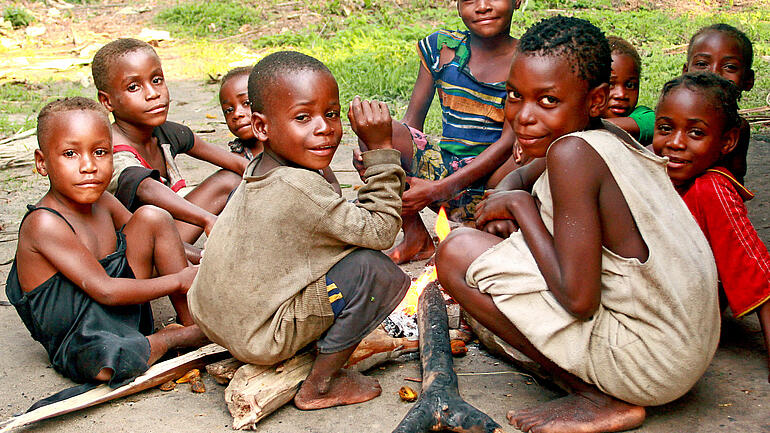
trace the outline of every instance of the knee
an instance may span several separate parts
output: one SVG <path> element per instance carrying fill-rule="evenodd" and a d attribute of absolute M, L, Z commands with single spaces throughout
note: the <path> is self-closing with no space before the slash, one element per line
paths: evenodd
<path fill-rule="evenodd" d="M 111 379 L 113 374 L 113 370 L 111 368 L 107 368 L 105 367 L 100 370 L 98 374 L 94 377 L 95 380 L 101 382 L 107 382 Z"/>
<path fill-rule="evenodd" d="M 131 219 L 135 224 L 138 223 L 152 227 L 165 226 L 174 224 L 173 218 L 169 212 L 164 209 L 151 205 L 143 205 L 135 211 Z"/>
<path fill-rule="evenodd" d="M 444 283 L 453 277 L 462 277 L 464 281 L 465 272 L 473 259 L 468 257 L 468 251 L 472 249 L 473 242 L 477 242 L 473 236 L 477 231 L 466 227 L 462 227 L 451 231 L 449 235 L 441 242 L 439 243 L 435 259 L 438 277 L 446 289 L 448 285 Z"/>

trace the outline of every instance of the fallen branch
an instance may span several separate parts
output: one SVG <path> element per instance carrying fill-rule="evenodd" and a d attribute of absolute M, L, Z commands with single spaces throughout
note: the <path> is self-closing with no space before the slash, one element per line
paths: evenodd
<path fill-rule="evenodd" d="M 458 379 L 453 369 L 453 361 L 451 353 L 448 326 L 448 319 L 444 300 L 439 290 L 437 282 L 433 282 L 425 288 L 418 301 L 418 322 L 423 383 L 421 394 L 417 402 L 392 433 L 411 433 L 448 430 L 455 432 L 480 433 L 485 432 L 502 433 L 502 427 L 484 413 L 475 408 L 460 397 L 458 387 Z"/>
<path fill-rule="evenodd" d="M 0 433 L 9 432 L 16 428 L 27 425 L 46 419 L 69 413 L 115 399 L 136 393 L 162 384 L 172 379 L 176 379 L 192 368 L 201 368 L 205 365 L 228 355 L 227 349 L 215 344 L 210 344 L 199 349 L 169 360 L 151 366 L 145 373 L 126 385 L 113 389 L 105 384 L 86 392 L 58 402 L 47 405 L 0 423 Z"/>

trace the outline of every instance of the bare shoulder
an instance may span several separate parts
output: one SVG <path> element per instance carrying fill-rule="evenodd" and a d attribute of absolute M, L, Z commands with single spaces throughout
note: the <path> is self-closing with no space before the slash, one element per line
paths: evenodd
<path fill-rule="evenodd" d="M 549 148 L 546 155 L 546 163 L 548 168 L 557 167 L 564 170 L 582 170 L 586 168 L 607 168 L 603 160 L 590 144 L 580 137 L 574 136 L 568 136 L 557 140 Z"/>
<path fill-rule="evenodd" d="M 41 252 L 50 246 L 68 242 L 77 241 L 77 237 L 72 229 L 64 219 L 50 211 L 41 209 L 31 212 L 24 220 L 19 232 L 19 240 L 17 253 L 23 254 L 25 251 L 30 252 Z"/>

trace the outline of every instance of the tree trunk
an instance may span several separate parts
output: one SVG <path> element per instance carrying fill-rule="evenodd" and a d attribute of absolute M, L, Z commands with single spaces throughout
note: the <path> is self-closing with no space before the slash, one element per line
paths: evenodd
<path fill-rule="evenodd" d="M 419 343 L 422 371 L 422 389 L 419 399 L 396 428 L 393 433 L 415 433 L 419 432 L 449 430 L 456 432 L 479 433 L 483 432 L 502 433 L 502 428 L 487 415 L 463 400 L 459 394 L 457 376 L 453 369 L 453 359 L 451 354 L 446 307 L 437 282 L 433 282 L 425 288 L 419 299 L 418 306 L 418 324 L 420 339 Z"/>

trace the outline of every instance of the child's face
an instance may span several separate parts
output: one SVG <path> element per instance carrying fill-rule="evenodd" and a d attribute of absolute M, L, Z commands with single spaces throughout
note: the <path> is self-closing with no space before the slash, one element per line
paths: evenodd
<path fill-rule="evenodd" d="M 342 136 L 341 110 L 337 83 L 333 76 L 326 72 L 305 70 L 290 74 L 278 79 L 274 90 L 264 104 L 264 112 L 252 114 L 252 124 L 257 138 L 278 155 L 303 167 L 319 170 L 329 166 Z"/>
<path fill-rule="evenodd" d="M 690 56 L 682 72 L 692 72 L 703 71 L 715 73 L 733 82 L 743 91 L 748 91 L 753 87 L 754 81 L 753 71 L 747 67 L 739 42 L 728 34 L 720 31 L 708 31 L 696 37 L 690 48 Z"/>
<path fill-rule="evenodd" d="M 518 143 L 526 154 L 533 157 L 545 156 L 547 149 L 554 140 L 566 134 L 585 129 L 588 125 L 591 117 L 598 117 L 607 103 L 607 85 L 602 85 L 590 90 L 587 82 L 579 77 L 572 69 L 569 60 L 564 56 L 543 56 L 518 53 L 514 56 L 507 84 L 507 97 L 504 110 L 506 119 L 510 124 L 517 136 Z"/>
<path fill-rule="evenodd" d="M 224 84 L 220 90 L 219 97 L 222 110 L 228 127 L 232 134 L 244 141 L 254 139 L 254 134 L 251 127 L 251 111 L 250 102 L 248 98 L 248 74 L 241 74 L 231 79 Z"/>
<path fill-rule="evenodd" d="M 612 53 L 612 67 L 609 90 L 609 102 L 606 108 L 602 114 L 602 118 L 628 117 L 636 106 L 638 101 L 639 91 L 639 73 L 637 65 L 632 57 L 624 54 L 616 53 Z"/>
<path fill-rule="evenodd" d="M 35 161 L 38 172 L 49 177 L 51 188 L 59 196 L 75 204 L 90 204 L 96 202 L 106 189 L 111 179 L 113 167 L 111 133 L 109 125 L 104 119 L 92 111 L 80 110 L 59 113 L 49 120 L 49 131 L 41 149 L 35 150 Z"/>
<path fill-rule="evenodd" d="M 720 110 L 715 108 L 706 96 L 684 87 L 679 87 L 670 91 L 658 104 L 653 142 L 653 149 L 657 155 L 668 157 L 668 173 L 674 185 L 683 185 L 701 174 L 716 163 L 721 156 L 732 150 L 737 139 L 736 128 L 726 135 L 724 119 Z"/>
<path fill-rule="evenodd" d="M 166 122 L 170 99 L 159 57 L 153 53 L 146 50 L 136 50 L 120 57 L 110 69 L 112 76 L 109 82 L 109 92 L 100 91 L 100 100 L 106 108 L 114 114 L 115 118 L 132 124 L 156 127 Z"/>
<path fill-rule="evenodd" d="M 505 32 L 509 34 L 513 11 L 518 7 L 520 0 L 458 0 L 458 11 L 461 18 L 466 27 L 475 35 L 482 38 L 486 38 L 493 37 Z"/>

